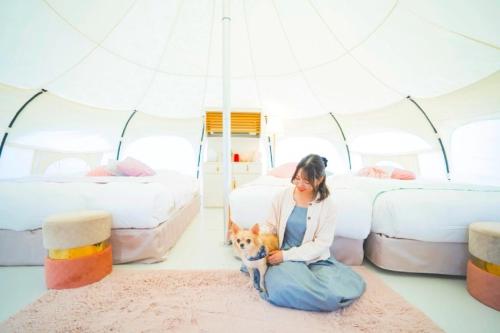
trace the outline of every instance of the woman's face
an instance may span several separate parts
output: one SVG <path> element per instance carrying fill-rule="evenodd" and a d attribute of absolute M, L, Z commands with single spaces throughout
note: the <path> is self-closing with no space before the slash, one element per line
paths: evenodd
<path fill-rule="evenodd" d="M 300 192 L 308 193 L 313 191 L 314 188 L 312 183 L 307 179 L 304 177 L 304 173 L 300 169 L 297 173 L 296 177 L 293 179 L 293 183 L 296 187 L 296 189 Z"/>
<path fill-rule="evenodd" d="M 296 177 L 293 179 L 293 183 L 298 191 L 304 193 L 313 193 L 315 187 L 316 189 L 322 181 L 324 177 L 320 177 L 320 179 L 318 179 L 310 180 L 306 178 L 304 173 L 302 169 L 300 169 L 297 173 Z"/>

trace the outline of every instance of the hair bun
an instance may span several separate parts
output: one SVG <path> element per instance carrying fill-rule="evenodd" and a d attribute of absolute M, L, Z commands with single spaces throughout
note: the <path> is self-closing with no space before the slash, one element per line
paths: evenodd
<path fill-rule="evenodd" d="M 326 168 L 327 167 L 328 159 L 324 157 L 321 157 L 322 160 L 325 167 Z"/>

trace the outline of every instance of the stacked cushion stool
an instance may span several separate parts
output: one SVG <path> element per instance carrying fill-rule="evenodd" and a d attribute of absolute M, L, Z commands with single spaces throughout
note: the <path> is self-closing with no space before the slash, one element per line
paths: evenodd
<path fill-rule="evenodd" d="M 482 303 L 500 311 L 500 222 L 479 222 L 473 223 L 469 226 L 469 250 L 471 257 L 467 265 L 467 288 L 470 294 Z"/>
<path fill-rule="evenodd" d="M 46 218 L 42 227 L 44 247 L 49 251 L 45 261 L 45 275 L 47 287 L 51 289 L 63 289 L 80 287 L 100 280 L 112 272 L 112 248 L 110 242 L 112 219 L 111 214 L 103 211 L 82 211 L 53 215 Z"/>

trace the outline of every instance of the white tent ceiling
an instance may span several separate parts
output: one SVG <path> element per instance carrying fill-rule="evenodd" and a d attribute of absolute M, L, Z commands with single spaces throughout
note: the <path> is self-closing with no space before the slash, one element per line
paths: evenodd
<path fill-rule="evenodd" d="M 328 113 L 349 114 L 379 109 L 399 102 L 408 95 L 422 99 L 451 93 L 491 75 L 500 69 L 500 0 L 470 1 L 434 0 L 411 1 L 383 0 L 379 1 L 325 0 L 232 0 L 231 5 L 231 41 L 232 107 L 261 108 L 267 114 L 288 117 L 306 117 Z M 96 0 L 78 1 L 56 0 L 3 0 L 0 4 L 0 82 L 7 85 L 31 89 L 45 88 L 53 94 L 72 101 L 99 108 L 142 112 L 172 118 L 188 118 L 200 116 L 207 107 L 222 107 L 221 72 L 222 35 L 221 26 L 221 0 Z"/>

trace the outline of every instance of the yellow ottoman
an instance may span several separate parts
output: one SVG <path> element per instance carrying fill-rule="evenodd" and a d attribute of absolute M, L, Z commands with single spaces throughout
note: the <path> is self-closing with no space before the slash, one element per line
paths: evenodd
<path fill-rule="evenodd" d="M 467 287 L 470 294 L 481 302 L 500 311 L 500 222 L 479 222 L 473 223 L 469 226 L 469 250 L 471 257 L 467 266 Z"/>
<path fill-rule="evenodd" d="M 48 255 L 45 260 L 45 275 L 47 287 L 51 289 L 62 289 L 80 287 L 100 280 L 112 271 L 112 250 L 109 240 L 111 233 L 112 218 L 110 213 L 102 211 L 83 211 L 53 215 L 46 218 L 42 227 L 44 246 L 48 251 Z"/>

